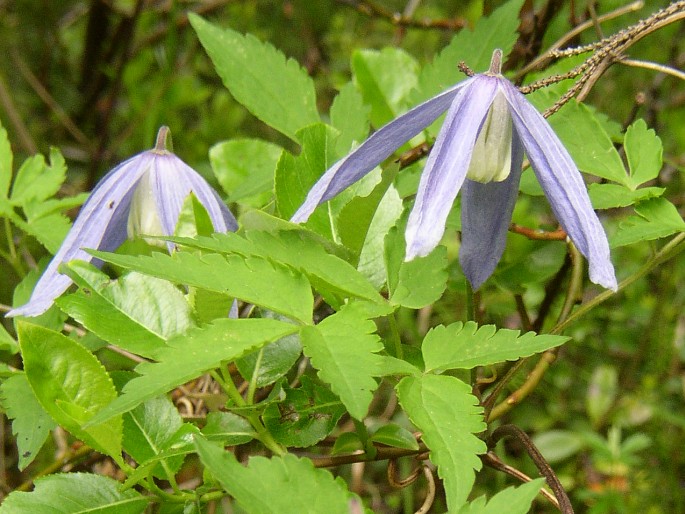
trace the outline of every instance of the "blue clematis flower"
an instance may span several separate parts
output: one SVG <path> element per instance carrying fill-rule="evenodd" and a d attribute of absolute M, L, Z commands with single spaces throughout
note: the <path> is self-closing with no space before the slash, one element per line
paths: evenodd
<path fill-rule="evenodd" d="M 216 232 L 236 231 L 238 223 L 219 196 L 199 174 L 165 148 L 170 135 L 168 127 L 162 127 L 159 131 L 155 148 L 132 157 L 109 172 L 94 189 L 85 203 L 60 248 L 37 283 L 27 304 L 9 311 L 8 316 L 38 316 L 47 310 L 53 303 L 73 282 L 69 277 L 58 272 L 59 265 L 77 259 L 90 262 L 95 259 L 83 249 L 114 251 L 130 236 L 139 235 L 173 235 L 185 199 L 192 192 L 207 211 Z"/>
<path fill-rule="evenodd" d="M 590 280 L 614 291 L 617 285 L 606 235 L 592 207 L 581 175 L 567 151 L 546 120 L 501 73 L 502 51 L 494 50 L 490 71 L 469 78 L 412 109 L 378 130 L 358 147 L 328 170 L 313 187 L 302 205 L 291 219 L 295 222 L 305 222 L 317 206 L 333 197 L 371 171 L 405 142 L 419 133 L 446 111 L 445 120 L 426 163 L 406 229 L 406 260 L 426 255 L 438 245 L 444 233 L 445 222 L 458 192 L 462 189 L 462 237 L 459 259 L 465 274 L 474 289 L 478 288 L 493 272 L 502 255 L 519 186 L 525 152 L 559 222 L 582 254 L 588 259 Z"/>

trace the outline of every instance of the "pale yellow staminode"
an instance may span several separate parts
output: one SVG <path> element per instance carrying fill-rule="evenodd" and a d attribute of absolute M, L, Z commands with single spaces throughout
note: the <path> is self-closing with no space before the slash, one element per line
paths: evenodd
<path fill-rule="evenodd" d="M 512 136 L 512 120 L 507 101 L 503 94 L 498 91 L 489 110 L 473 149 L 472 157 L 466 177 L 474 181 L 483 183 L 504 181 L 508 176 L 511 168 Z"/>

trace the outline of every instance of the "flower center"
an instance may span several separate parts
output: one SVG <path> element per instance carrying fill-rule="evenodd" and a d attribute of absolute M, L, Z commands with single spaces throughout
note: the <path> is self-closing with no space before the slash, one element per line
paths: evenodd
<path fill-rule="evenodd" d="M 474 146 L 470 164 L 467 173 L 467 177 L 474 181 L 483 183 L 503 181 L 509 176 L 511 165 L 512 139 L 512 120 L 506 99 L 502 93 L 498 91 L 488 112 Z"/>

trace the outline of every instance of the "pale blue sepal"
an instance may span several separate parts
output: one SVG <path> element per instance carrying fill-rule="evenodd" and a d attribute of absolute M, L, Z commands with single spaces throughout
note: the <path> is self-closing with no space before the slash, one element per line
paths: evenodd
<path fill-rule="evenodd" d="M 464 181 L 469 165 L 473 148 L 481 126 L 497 91 L 497 79 L 477 75 L 477 84 L 471 81 L 469 87 L 463 88 L 455 98 L 446 115 L 445 121 L 432 149 L 421 177 L 415 203 L 408 220 L 406 231 L 406 260 L 426 255 L 437 246 L 444 233 L 446 220 L 453 203 Z"/>
<path fill-rule="evenodd" d="M 461 267 L 473 290 L 477 290 L 492 274 L 502 256 L 506 243 L 507 235 L 518 194 L 520 179 L 522 172 L 523 150 L 519 137 L 514 130 L 512 137 L 511 171 L 506 180 L 499 182 L 481 183 L 466 179 L 462 188 L 461 217 L 462 231 L 459 258 Z"/>
<path fill-rule="evenodd" d="M 328 170 L 311 189 L 304 202 L 290 220 L 297 223 L 306 221 L 318 205 L 332 198 L 367 174 L 410 139 L 426 128 L 448 109 L 453 100 L 460 90 L 472 82 L 473 77 L 462 82 L 412 109 L 379 129 L 358 147 Z"/>
<path fill-rule="evenodd" d="M 588 259 L 590 280 L 608 289 L 617 290 L 617 283 L 614 268 L 611 262 L 609 244 L 604 230 L 592 206 L 582 177 L 568 152 L 543 116 L 536 110 L 512 84 L 503 80 L 502 84 L 504 92 L 510 105 L 514 129 L 519 135 L 527 156 L 557 219 L 577 248 Z"/>
<path fill-rule="evenodd" d="M 64 241 L 36 285 L 28 303 L 7 313 L 6 317 L 21 316 L 38 316 L 47 310 L 52 304 L 73 283 L 70 278 L 58 272 L 59 264 L 76 259 L 92 262 L 94 258 L 83 250 L 85 248 L 112 251 L 122 244 L 127 236 L 127 224 L 129 211 L 134 191 L 142 175 L 147 171 L 153 156 L 146 152 L 131 158 L 110 171 L 99 183 L 88 198 Z"/>

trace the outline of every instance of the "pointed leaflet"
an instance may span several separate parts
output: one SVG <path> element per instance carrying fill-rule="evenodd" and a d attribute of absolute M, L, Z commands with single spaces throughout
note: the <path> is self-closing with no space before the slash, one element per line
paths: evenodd
<path fill-rule="evenodd" d="M 376 329 L 375 323 L 366 317 L 363 306 L 355 303 L 348 303 L 337 313 L 325 319 L 315 327 L 305 327 L 301 333 L 304 352 L 311 360 L 313 366 L 319 370 L 318 376 L 330 385 L 332 390 L 338 395 L 352 416 L 360 420 L 366 415 L 373 393 L 379 384 L 372 378 L 381 374 L 381 357 L 376 353 L 384 349 L 380 339 L 375 333 Z"/>
<path fill-rule="evenodd" d="M 520 330 L 498 329 L 493 325 L 478 326 L 475 322 L 470 321 L 465 324 L 460 321 L 447 326 L 440 325 L 430 330 L 423 341 L 422 348 L 426 371 L 453 369 L 469 369 L 479 366 L 485 366 L 504 361 L 510 361 L 535 354 L 560 345 L 569 340 L 569 337 L 544 334 L 538 335 L 531 331 L 519 336 Z"/>
<path fill-rule="evenodd" d="M 262 306 L 303 322 L 308 322 L 311 318 L 313 299 L 310 286 L 306 278 L 290 269 L 261 257 L 244 258 L 239 255 L 230 255 L 224 256 L 216 254 L 198 255 L 185 252 L 176 252 L 172 256 L 157 252 L 149 256 L 131 256 L 91 251 L 97 258 L 116 265 L 177 283 L 188 285 L 226 294 L 253 304 Z"/>
<path fill-rule="evenodd" d="M 244 237 L 235 233 L 215 234 L 210 238 L 202 237 L 194 239 L 174 238 L 174 242 L 191 247 L 225 253 L 237 253 L 244 256 L 259 256 L 268 257 L 270 261 L 282 263 L 306 275 L 314 287 L 326 297 L 334 301 L 336 297 L 346 298 L 353 296 L 373 301 L 378 304 L 385 304 L 384 299 L 366 279 L 346 261 L 326 251 L 320 242 L 305 232 L 288 230 L 271 233 L 251 230 L 246 231 Z"/>
<path fill-rule="evenodd" d="M 482 465 L 478 455 L 487 452 L 486 444 L 473 434 L 484 431 L 486 426 L 482 419 L 483 410 L 478 405 L 478 401 L 471 393 L 471 387 L 453 376 L 424 375 L 417 377 L 404 377 L 396 387 L 400 404 L 416 427 L 423 433 L 423 440 L 430 450 L 430 459 L 438 468 L 438 475 L 443 479 L 449 512 L 456 512 L 465 502 L 470 492 L 475 479 L 474 470 L 479 470 Z"/>
<path fill-rule="evenodd" d="M 346 488 L 343 479 L 335 479 L 328 471 L 315 468 L 310 460 L 287 454 L 282 457 L 251 457 L 246 467 L 239 463 L 231 452 L 227 452 L 198 436 L 196 442 L 197 451 L 201 461 L 207 469 L 219 482 L 224 489 L 252 514 L 306 513 L 349 514 L 349 502 L 355 498 Z"/>
<path fill-rule="evenodd" d="M 319 121 L 313 81 L 295 60 L 286 58 L 281 52 L 268 43 L 263 43 L 250 34 L 244 36 L 230 29 L 222 29 L 213 25 L 194 14 L 190 14 L 189 19 L 198 36 L 224 83 L 234 97 L 259 119 L 294 140 L 300 142 L 296 134 L 301 128 Z"/>
<path fill-rule="evenodd" d="M 625 207 L 653 198 L 661 196 L 666 190 L 665 188 L 655 187 L 646 187 L 633 190 L 621 185 L 606 183 L 591 183 L 588 187 L 588 193 L 594 209 L 607 209 L 621 207 Z"/>
<path fill-rule="evenodd" d="M 653 129 L 649 129 L 644 120 L 640 119 L 628 127 L 625 135 L 624 146 L 627 161 L 629 166 L 630 174 L 628 181 L 628 186 L 633 190 L 643 183 L 651 180 L 657 177 L 661 169 L 663 160 L 662 158 L 663 148 L 661 141 Z"/>
<path fill-rule="evenodd" d="M 208 371 L 220 366 L 222 362 L 230 362 L 261 346 L 294 332 L 299 328 L 295 325 L 268 319 L 220 319 L 202 328 L 197 328 L 168 341 L 168 347 L 158 353 L 156 363 L 142 363 L 135 369 L 141 376 L 130 380 L 124 387 L 121 395 L 94 418 L 91 422 L 99 422 L 121 413 L 129 411 L 146 400 L 161 395 L 186 382 Z"/>
<path fill-rule="evenodd" d="M 110 378 L 105 369 L 95 356 L 75 341 L 61 334 L 42 327 L 24 322 L 18 322 L 18 332 L 26 376 L 39 402 L 56 422 L 74 435 L 98 451 L 112 457 L 116 460 L 121 458 L 122 421 L 120 416 L 103 423 L 91 423 L 89 427 L 83 428 L 99 411 L 116 397 L 116 392 Z"/>
<path fill-rule="evenodd" d="M 151 459 L 156 458 L 175 445 L 181 444 L 186 440 L 189 445 L 192 441 L 190 433 L 199 431 L 193 424 L 184 424 L 176 407 L 165 395 L 150 399 L 124 415 L 123 446 L 125 451 L 140 465 Z M 183 455 L 172 458 L 162 460 L 152 472 L 157 477 L 167 479 L 173 476 L 179 469 L 183 461 Z"/>
<path fill-rule="evenodd" d="M 89 513 L 108 514 L 141 514 L 147 506 L 151 497 L 145 497 L 130 488 L 122 492 L 120 483 L 108 477 L 84 473 L 66 473 L 50 475 L 36 480 L 33 492 L 13 492 L 5 499 L 0 507 L 0 514 L 15 514 L 20 513 L 43 514 L 85 514 Z"/>
<path fill-rule="evenodd" d="M 189 305 L 178 288 L 166 281 L 134 272 L 125 275 L 114 281 L 91 264 L 80 261 L 73 261 L 61 268 L 82 289 L 76 293 L 57 300 L 58 306 L 91 331 L 106 341 L 130 352 L 150 358 L 154 358 L 158 350 L 165 346 L 165 342 L 168 338 L 186 331 L 194 325 Z"/>
<path fill-rule="evenodd" d="M 0 389 L 2 396 L 1 402 L 8 418 L 12 420 L 12 430 L 17 444 L 19 460 L 18 466 L 20 470 L 24 470 L 34 459 L 46 440 L 50 431 L 56 427 L 56 423 L 42 407 L 35 396 L 24 373 L 18 373 L 1 382 Z"/>
<path fill-rule="evenodd" d="M 464 78 L 456 65 L 463 60 L 475 73 L 488 69 L 493 49 L 498 48 L 502 49 L 504 56 L 509 53 L 518 37 L 517 30 L 520 23 L 518 15 L 524 0 L 511 0 L 493 12 L 490 16 L 479 19 L 473 30 L 462 29 L 431 63 L 424 66 L 419 76 L 417 89 L 412 98 L 414 104 L 429 98 L 450 87 Z"/>
<path fill-rule="evenodd" d="M 663 238 L 678 232 L 685 232 L 685 222 L 674 205 L 664 198 L 653 198 L 635 206 L 636 215 L 630 216 L 620 223 L 618 231 L 610 238 L 610 244 L 612 248 L 628 245 L 641 241 Z"/>
<path fill-rule="evenodd" d="M 52 148 L 50 152 L 50 164 L 48 165 L 42 155 L 35 155 L 27 159 L 18 170 L 12 188 L 10 200 L 13 205 L 23 205 L 33 201 L 42 201 L 56 194 L 66 177 L 66 167 L 64 159 L 59 150 Z"/>
<path fill-rule="evenodd" d="M 482 496 L 462 508 L 458 514 L 499 514 L 503 513 L 512 514 L 524 514 L 528 513 L 532 502 L 539 493 L 544 484 L 544 479 L 537 479 L 516 487 L 509 487 L 499 492 L 488 501 Z"/>

